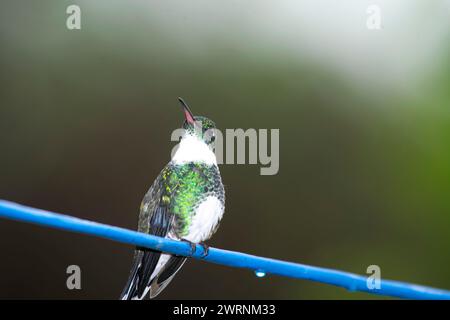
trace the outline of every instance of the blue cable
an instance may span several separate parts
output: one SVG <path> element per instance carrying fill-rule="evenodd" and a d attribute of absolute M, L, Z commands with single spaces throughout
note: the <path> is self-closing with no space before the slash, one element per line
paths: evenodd
<path fill-rule="evenodd" d="M 367 277 L 341 271 L 288 262 L 236 252 L 214 248 L 210 248 L 207 256 L 203 258 L 203 247 L 198 244 L 193 254 L 189 244 L 146 234 L 126 229 L 90 221 L 25 206 L 11 202 L 0 200 L 0 217 L 26 222 L 73 232 L 91 235 L 119 242 L 153 249 L 174 254 L 193 257 L 202 260 L 218 264 L 234 267 L 251 269 L 261 276 L 270 274 L 319 282 L 345 288 L 351 291 L 361 291 L 373 294 L 411 299 L 450 299 L 450 291 L 442 290 L 413 284 L 381 279 L 381 289 L 369 289 L 367 285 Z"/>

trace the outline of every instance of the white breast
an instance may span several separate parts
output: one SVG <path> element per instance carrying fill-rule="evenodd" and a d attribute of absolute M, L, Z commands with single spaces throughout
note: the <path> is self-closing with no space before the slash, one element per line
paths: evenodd
<path fill-rule="evenodd" d="M 195 243 L 203 242 L 211 237 L 214 230 L 221 219 L 224 211 L 224 207 L 218 198 L 214 196 L 209 196 L 199 205 L 192 220 L 191 224 L 189 228 L 189 232 L 185 239 Z"/>
<path fill-rule="evenodd" d="M 217 165 L 215 154 L 213 152 L 204 141 L 195 136 L 191 135 L 186 135 L 180 142 L 179 147 L 172 159 L 175 164 L 182 164 L 190 162 L 202 162 L 209 165 Z"/>

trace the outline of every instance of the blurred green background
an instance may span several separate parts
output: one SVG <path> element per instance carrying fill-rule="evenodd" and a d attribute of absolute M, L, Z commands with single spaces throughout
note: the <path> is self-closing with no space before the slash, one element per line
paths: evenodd
<path fill-rule="evenodd" d="M 170 142 L 170 133 L 182 124 L 182 115 L 175 97 L 184 96 L 195 113 L 211 117 L 220 128 L 280 128 L 280 172 L 274 176 L 260 176 L 258 165 L 222 165 L 221 170 L 227 193 L 226 212 L 220 229 L 208 244 L 222 248 L 364 274 L 370 264 L 380 265 L 382 277 L 450 289 L 450 46 L 449 1 L 374 1 L 381 8 L 381 30 L 366 29 L 367 8 L 373 1 L 216 1 L 6 1 L 0 6 L 0 198 L 135 230 L 140 200 L 168 159 L 175 142 Z M 0 298 L 117 299 L 128 276 L 133 251 L 131 246 L 10 221 L 0 220 Z M 213 298 L 351 299 L 372 297 L 321 284 L 270 276 L 260 279 L 247 271 L 190 260 L 159 299 Z M 73 263 L 82 269 L 82 291 L 66 289 L 66 268 Z M 81 7 L 81 30 L 66 29 L 66 7 L 74 3 Z"/>

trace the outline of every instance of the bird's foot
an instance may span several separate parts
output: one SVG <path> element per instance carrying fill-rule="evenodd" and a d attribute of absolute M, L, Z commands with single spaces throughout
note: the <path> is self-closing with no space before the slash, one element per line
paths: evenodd
<path fill-rule="evenodd" d="M 197 243 L 202 247 L 203 251 L 201 255 L 201 259 L 202 258 L 206 257 L 209 253 L 209 246 L 203 242 Z M 189 244 L 191 248 L 191 251 L 190 256 L 193 256 L 195 253 L 197 244 L 183 238 L 180 240 Z"/>
<path fill-rule="evenodd" d="M 191 248 L 191 251 L 190 256 L 193 256 L 195 254 L 196 250 L 196 244 L 186 239 L 183 238 L 180 240 L 189 244 Z"/>
<path fill-rule="evenodd" d="M 200 242 L 199 244 L 202 248 L 203 250 L 203 254 L 202 252 L 201 258 L 202 258 L 206 257 L 209 253 L 209 246 L 203 242 Z"/>

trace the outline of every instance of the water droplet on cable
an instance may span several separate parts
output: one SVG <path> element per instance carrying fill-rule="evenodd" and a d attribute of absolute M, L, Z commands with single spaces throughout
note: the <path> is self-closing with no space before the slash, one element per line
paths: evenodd
<path fill-rule="evenodd" d="M 256 270 L 255 273 L 256 276 L 260 278 L 265 277 L 266 275 L 266 273 L 264 271 L 260 270 Z"/>

